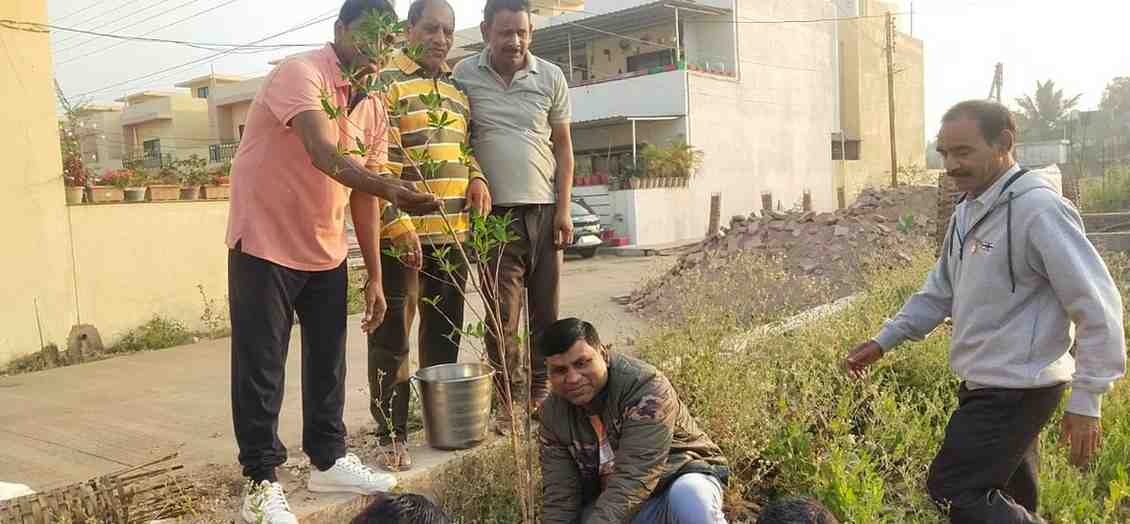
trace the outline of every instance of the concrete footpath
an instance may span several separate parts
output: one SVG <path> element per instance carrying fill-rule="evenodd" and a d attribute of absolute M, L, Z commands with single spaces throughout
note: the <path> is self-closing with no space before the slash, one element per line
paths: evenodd
<path fill-rule="evenodd" d="M 24 483 L 41 492 L 149 461 L 175 451 L 180 453 L 178 461 L 189 468 L 207 464 L 235 464 L 236 450 L 231 424 L 229 382 L 230 340 L 222 339 L 36 373 L 0 378 L 0 481 Z M 561 316 L 579 316 L 594 322 L 611 343 L 636 335 L 646 326 L 609 299 L 630 292 L 641 279 L 654 275 L 671 263 L 671 258 L 598 257 L 590 260 L 567 260 L 561 287 Z M 347 390 L 345 420 L 351 431 L 372 426 L 367 399 L 365 338 L 359 329 L 359 316 L 350 317 Z M 293 455 L 301 454 L 301 388 L 299 333 L 293 333 L 287 372 L 286 397 L 278 431 Z"/>

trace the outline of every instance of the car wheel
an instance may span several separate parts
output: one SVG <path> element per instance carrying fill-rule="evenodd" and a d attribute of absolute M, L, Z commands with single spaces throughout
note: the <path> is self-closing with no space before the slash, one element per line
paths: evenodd
<path fill-rule="evenodd" d="M 587 258 L 592 258 L 596 255 L 597 251 L 597 247 L 589 247 L 591 248 L 586 248 L 578 250 L 578 252 L 582 258 L 589 259 Z"/>

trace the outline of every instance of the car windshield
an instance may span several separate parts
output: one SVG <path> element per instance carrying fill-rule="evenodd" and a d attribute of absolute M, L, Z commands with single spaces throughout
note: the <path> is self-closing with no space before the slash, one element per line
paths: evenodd
<path fill-rule="evenodd" d="M 594 214 L 583 205 L 578 202 L 574 201 L 571 204 L 571 216 L 575 217 Z"/>

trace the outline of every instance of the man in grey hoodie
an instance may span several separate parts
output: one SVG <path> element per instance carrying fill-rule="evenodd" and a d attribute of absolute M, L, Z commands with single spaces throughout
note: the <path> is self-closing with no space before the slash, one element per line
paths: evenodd
<path fill-rule="evenodd" d="M 1080 215 L 1043 177 L 1019 168 L 1011 155 L 1017 129 L 1010 112 L 1003 105 L 986 101 L 968 101 L 956 105 L 944 115 L 937 148 L 944 159 L 947 173 L 964 195 L 955 209 L 940 257 L 923 286 L 875 338 L 854 348 L 845 361 L 847 369 L 857 375 L 905 340 L 921 340 L 949 316 L 953 321 L 949 365 L 962 380 L 958 393 L 959 404 L 947 425 L 944 441 L 928 472 L 927 490 L 954 523 L 1043 522 L 1037 515 L 1038 437 L 1059 404 L 1064 389 L 1072 388 L 1062 423 L 1064 443 L 1070 443 L 1072 463 L 1081 466 L 1088 462 L 1101 442 L 1100 399 L 1124 373 L 1126 360 L 1121 297 L 1104 263 L 1085 235 Z M 1077 350 L 1071 354 L 1071 323 L 1075 323 Z"/>

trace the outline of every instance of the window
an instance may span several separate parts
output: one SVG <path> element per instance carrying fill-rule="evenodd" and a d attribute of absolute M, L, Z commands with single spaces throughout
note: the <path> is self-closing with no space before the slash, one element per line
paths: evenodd
<path fill-rule="evenodd" d="M 143 146 L 144 156 L 147 158 L 160 158 L 161 154 L 161 150 L 160 139 L 154 139 L 150 140 L 143 141 Z"/>
<path fill-rule="evenodd" d="M 209 88 L 206 86 L 202 87 L 198 87 L 196 91 L 197 98 L 208 98 L 209 94 Z"/>
<path fill-rule="evenodd" d="M 244 134 L 245 125 L 241 123 L 238 127 L 238 132 L 239 138 L 241 141 Z"/>
<path fill-rule="evenodd" d="M 842 142 L 847 151 L 846 160 L 859 160 L 860 150 L 860 141 L 856 140 L 849 140 Z M 841 140 L 832 139 L 832 160 L 845 160 L 844 156 L 841 150 Z"/>

